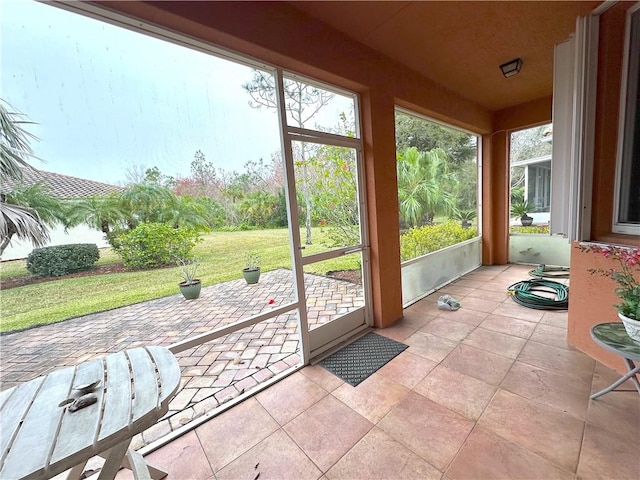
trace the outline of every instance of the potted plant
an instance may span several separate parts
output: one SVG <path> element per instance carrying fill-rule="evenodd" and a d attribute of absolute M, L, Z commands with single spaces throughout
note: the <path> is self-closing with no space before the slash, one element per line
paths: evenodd
<path fill-rule="evenodd" d="M 511 215 L 514 217 L 519 217 L 521 222 L 522 226 L 530 226 L 533 222 L 533 218 L 528 215 L 529 206 L 527 201 L 523 201 L 525 202 L 513 203 L 511 206 Z"/>
<path fill-rule="evenodd" d="M 181 292 L 186 300 L 190 300 L 198 298 L 201 290 L 201 280 L 196 278 L 195 277 L 197 269 L 200 263 L 197 259 L 181 259 L 183 258 L 177 260 L 177 264 L 179 265 L 181 274 L 184 280 L 178 284 Z"/>
<path fill-rule="evenodd" d="M 258 282 L 260 276 L 259 255 L 255 252 L 251 252 L 246 254 L 245 259 L 245 268 L 243 268 L 242 272 L 247 284 L 254 284 Z"/>
<path fill-rule="evenodd" d="M 456 219 L 460 220 L 463 228 L 467 228 L 471 227 L 472 223 L 473 218 L 474 220 L 476 216 L 476 210 L 463 210 L 459 211 L 455 214 Z"/>
<path fill-rule="evenodd" d="M 597 274 L 610 277 L 619 285 L 614 291 L 620 299 L 621 303 L 614 305 L 629 337 L 640 343 L 640 248 L 636 248 L 616 246 L 602 246 L 589 244 L 579 246 L 582 251 L 599 253 L 605 257 L 615 260 L 619 264 L 619 269 L 589 269 L 590 274 Z"/>

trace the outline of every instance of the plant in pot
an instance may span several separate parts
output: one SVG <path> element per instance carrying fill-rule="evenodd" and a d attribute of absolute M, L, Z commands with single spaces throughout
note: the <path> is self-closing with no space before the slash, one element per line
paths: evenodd
<path fill-rule="evenodd" d="M 590 244 L 578 247 L 583 251 L 598 253 L 617 262 L 619 269 L 589 269 L 590 274 L 597 274 L 609 277 L 617 283 L 618 287 L 614 290 L 616 295 L 620 298 L 621 302 L 615 306 L 618 312 L 618 316 L 623 323 L 627 334 L 634 340 L 640 343 L 640 248 L 636 248 L 616 246 L 602 246 Z"/>
<path fill-rule="evenodd" d="M 457 212 L 455 216 L 457 220 L 461 220 L 461 226 L 464 228 L 468 228 L 472 226 L 472 221 L 476 216 L 476 210 L 463 210 Z"/>
<path fill-rule="evenodd" d="M 196 272 L 200 264 L 200 261 L 196 259 L 187 259 L 179 258 L 176 262 L 180 268 L 180 272 L 184 280 L 178 284 L 181 292 L 186 300 L 191 300 L 199 297 L 201 289 L 201 280 L 196 278 L 195 279 Z"/>
<path fill-rule="evenodd" d="M 242 272 L 247 284 L 254 284 L 258 282 L 260 276 L 259 255 L 255 252 L 251 252 L 246 254 L 245 259 L 245 268 L 243 268 Z"/>
<path fill-rule="evenodd" d="M 533 221 L 532 217 L 528 216 L 529 206 L 527 201 L 523 201 L 525 202 L 513 203 L 511 206 L 511 216 L 520 218 L 521 224 L 524 226 L 528 226 L 532 225 Z"/>

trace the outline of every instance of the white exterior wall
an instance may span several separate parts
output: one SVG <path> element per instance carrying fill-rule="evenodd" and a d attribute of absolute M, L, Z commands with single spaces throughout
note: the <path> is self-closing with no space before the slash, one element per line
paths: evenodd
<path fill-rule="evenodd" d="M 68 244 L 91 243 L 95 243 L 99 248 L 108 247 L 109 245 L 103 232 L 82 225 L 70 229 L 65 233 L 64 228 L 60 226 L 50 230 L 51 241 L 45 246 L 51 246 Z M 2 254 L 1 261 L 20 259 L 26 258 L 33 249 L 32 243 L 18 240 L 14 237 L 10 244 Z"/>

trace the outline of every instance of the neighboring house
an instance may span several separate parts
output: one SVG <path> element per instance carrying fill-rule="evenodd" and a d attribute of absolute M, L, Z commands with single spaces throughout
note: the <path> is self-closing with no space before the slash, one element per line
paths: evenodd
<path fill-rule="evenodd" d="M 39 183 L 48 187 L 50 195 L 63 200 L 86 198 L 97 196 L 105 196 L 123 191 L 123 187 L 81 178 L 40 170 L 32 167 L 23 169 L 23 177 L 21 183 L 25 185 L 31 185 Z M 66 230 L 60 225 L 50 230 L 50 241 L 47 246 L 75 243 L 96 243 L 99 248 L 109 246 L 103 233 L 84 225 L 80 225 Z M 21 241 L 14 236 L 9 246 L 2 254 L 2 261 L 26 258 L 33 248 L 30 242 Z M 0 192 L 10 191 L 17 183 L 11 180 L 3 180 L 0 184 Z"/>
<path fill-rule="evenodd" d="M 524 167 L 524 200 L 529 204 L 532 211 L 527 213 L 534 218 L 534 223 L 538 224 L 543 223 L 548 223 L 550 218 L 551 197 L 552 159 L 552 155 L 544 155 L 544 156 L 517 161 L 512 163 L 511 167 Z M 519 224 L 519 219 L 512 219 L 512 224 Z"/>

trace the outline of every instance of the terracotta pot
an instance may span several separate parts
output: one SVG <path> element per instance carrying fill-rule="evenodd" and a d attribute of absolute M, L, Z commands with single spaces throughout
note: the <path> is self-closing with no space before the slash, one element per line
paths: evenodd
<path fill-rule="evenodd" d="M 620 313 L 618 315 L 622 322 L 629 337 L 635 341 L 640 343 L 640 321 L 633 319 L 627 317 Z"/>

